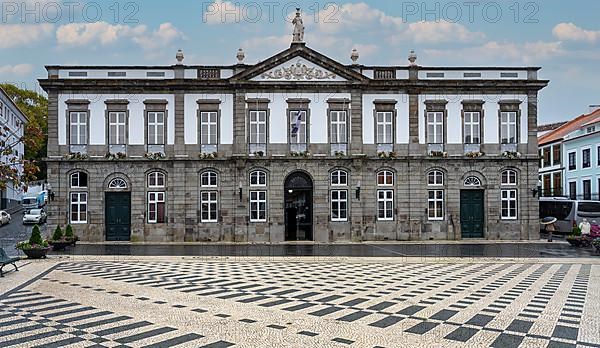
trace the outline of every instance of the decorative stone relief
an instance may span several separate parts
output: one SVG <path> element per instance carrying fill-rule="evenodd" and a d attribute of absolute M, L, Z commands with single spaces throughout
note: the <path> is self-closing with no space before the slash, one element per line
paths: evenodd
<path fill-rule="evenodd" d="M 280 80 L 278 79 L 293 80 L 317 80 L 336 79 L 337 75 L 333 73 L 326 71 L 321 70 L 317 68 L 312 68 L 305 65 L 299 61 L 296 63 L 291 65 L 290 67 L 286 68 L 285 67 L 268 72 L 263 73 L 261 76 L 263 79 Z"/>

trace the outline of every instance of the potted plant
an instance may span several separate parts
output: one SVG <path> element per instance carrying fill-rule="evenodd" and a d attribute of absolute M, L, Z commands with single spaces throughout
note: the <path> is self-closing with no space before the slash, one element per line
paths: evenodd
<path fill-rule="evenodd" d="M 66 247 L 72 244 L 72 241 L 67 239 L 63 233 L 62 229 L 58 226 L 57 226 L 51 239 L 49 243 L 52 247 L 54 251 L 61 251 L 66 249 Z"/>
<path fill-rule="evenodd" d="M 568 243 L 575 247 L 581 247 L 582 245 L 581 231 L 579 227 L 577 226 L 573 226 L 572 233 L 566 239 Z"/>
<path fill-rule="evenodd" d="M 35 225 L 32 230 L 32 233 L 29 241 L 24 241 L 17 244 L 16 248 L 23 251 L 30 259 L 38 259 L 45 258 L 50 248 L 47 240 L 44 240 L 41 235 L 40 229 L 38 225 Z"/>
<path fill-rule="evenodd" d="M 65 232 L 65 239 L 69 241 L 70 241 L 71 245 L 76 246 L 77 241 L 79 240 L 78 236 L 74 234 L 72 227 L 69 223 L 66 227 Z"/>
<path fill-rule="evenodd" d="M 600 238 L 597 238 L 592 241 L 592 244 L 595 248 L 597 253 L 600 253 Z"/>

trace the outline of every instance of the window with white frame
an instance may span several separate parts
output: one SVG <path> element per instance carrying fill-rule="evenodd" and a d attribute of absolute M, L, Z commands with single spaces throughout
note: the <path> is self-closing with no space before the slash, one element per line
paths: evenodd
<path fill-rule="evenodd" d="M 250 201 L 250 222 L 266 222 L 267 197 L 267 191 L 250 191 L 249 199 Z"/>
<path fill-rule="evenodd" d="M 250 186 L 253 187 L 265 187 L 267 184 L 267 176 L 266 172 L 258 170 L 256 171 L 252 171 L 250 174 Z"/>
<path fill-rule="evenodd" d="M 213 188 L 218 186 L 217 182 L 218 180 L 218 176 L 216 172 L 212 171 L 206 171 L 201 174 L 201 187 L 207 188 Z"/>
<path fill-rule="evenodd" d="M 266 144 L 266 134 L 267 120 L 266 122 L 267 115 L 267 111 L 250 111 L 249 114 L 250 118 L 249 122 L 250 130 L 249 128 L 250 142 L 252 144 Z"/>
<path fill-rule="evenodd" d="M 201 192 L 201 222 L 209 223 L 214 222 L 218 222 L 218 199 L 217 197 L 219 193 L 212 191 L 210 192 Z"/>
<path fill-rule="evenodd" d="M 72 192 L 70 195 L 70 222 L 73 224 L 83 224 L 87 223 L 87 192 Z"/>
<path fill-rule="evenodd" d="M 516 144 L 518 140 L 517 131 L 517 112 L 501 112 L 500 119 L 500 135 L 502 144 Z"/>
<path fill-rule="evenodd" d="M 501 192 L 501 218 L 504 220 L 517 220 L 517 190 L 512 189 L 510 190 L 503 189 Z"/>
<path fill-rule="evenodd" d="M 443 220 L 445 216 L 445 195 L 444 184 L 445 180 L 444 173 L 438 170 L 432 170 L 427 174 L 428 194 L 428 220 L 433 221 Z"/>
<path fill-rule="evenodd" d="M 290 144 L 307 144 L 307 111 L 290 111 L 290 135 L 289 139 Z"/>
<path fill-rule="evenodd" d="M 88 141 L 87 136 L 87 112 L 69 112 L 70 126 L 70 145 L 87 145 Z"/>
<path fill-rule="evenodd" d="M 2 102 L 0 102 L 0 119 L 5 120 L 6 120 L 6 118 L 4 114 L 4 106 Z"/>
<path fill-rule="evenodd" d="M 343 222 L 348 221 L 348 190 L 331 190 L 331 222 Z"/>
<path fill-rule="evenodd" d="M 165 112 L 148 112 L 147 117 L 148 145 L 165 145 Z"/>
<path fill-rule="evenodd" d="M 512 170 L 506 170 L 501 173 L 501 219 L 506 220 L 516 220 L 518 215 L 517 211 L 518 201 L 518 193 L 515 188 L 507 189 L 507 187 L 515 187 L 518 183 L 517 179 L 517 175 L 516 171 Z"/>
<path fill-rule="evenodd" d="M 120 178 L 116 178 L 112 180 L 111 180 L 108 186 L 109 189 L 126 189 L 127 187 L 127 183 L 124 179 Z"/>
<path fill-rule="evenodd" d="M 591 149 L 587 148 L 589 149 L 583 149 L 582 152 L 582 168 L 590 168 L 591 166 Z"/>
<path fill-rule="evenodd" d="M 577 156 L 576 152 L 569 152 L 568 155 L 568 170 L 571 171 L 576 170 L 577 168 Z"/>
<path fill-rule="evenodd" d="M 331 138 L 330 143 L 335 144 L 345 144 L 348 142 L 347 135 L 347 111 L 330 111 L 330 128 Z"/>
<path fill-rule="evenodd" d="M 377 144 L 393 144 L 393 118 L 394 112 L 376 112 L 376 120 Z"/>
<path fill-rule="evenodd" d="M 331 185 L 334 186 L 347 186 L 348 184 L 348 174 L 346 171 L 342 170 L 336 170 L 332 172 L 331 173 Z"/>
<path fill-rule="evenodd" d="M 394 184 L 394 173 L 390 171 L 386 170 L 384 170 L 377 173 L 377 185 L 380 186 L 393 186 Z"/>
<path fill-rule="evenodd" d="M 428 144 L 444 144 L 444 112 L 427 112 L 427 140 Z"/>
<path fill-rule="evenodd" d="M 147 217 L 148 223 L 152 224 L 165 223 L 165 192 L 148 192 L 148 200 Z"/>
<path fill-rule="evenodd" d="M 592 180 L 590 179 L 584 179 L 583 181 L 582 179 L 583 196 L 583 200 L 591 200 L 592 198 Z"/>
<path fill-rule="evenodd" d="M 218 119 L 218 112 L 201 112 L 200 114 L 201 138 L 201 145 L 217 145 Z"/>
<path fill-rule="evenodd" d="M 79 171 L 81 172 L 76 172 L 71 174 L 70 179 L 70 187 L 73 188 L 87 188 L 88 186 L 88 177 L 87 173 L 83 172 Z"/>
<path fill-rule="evenodd" d="M 517 175 L 516 171 L 512 170 L 506 170 L 501 173 L 501 185 L 506 186 L 513 186 L 517 185 Z"/>
<path fill-rule="evenodd" d="M 481 112 L 464 112 L 464 144 L 481 144 L 480 133 L 480 120 Z"/>
<path fill-rule="evenodd" d="M 482 186 L 481 181 L 480 179 L 474 176 L 470 176 L 465 179 L 464 184 L 465 187 L 480 187 Z"/>
<path fill-rule="evenodd" d="M 393 221 L 394 217 L 393 213 L 394 207 L 394 190 L 377 190 L 378 214 L 378 221 Z"/>
<path fill-rule="evenodd" d="M 443 186 L 444 184 L 444 173 L 438 170 L 433 170 L 428 173 L 428 186 Z"/>
<path fill-rule="evenodd" d="M 122 145 L 126 144 L 126 112 L 109 112 L 109 145 Z"/>
<path fill-rule="evenodd" d="M 148 187 L 151 188 L 163 188 L 165 187 L 166 177 L 164 173 L 160 172 L 152 172 L 148 174 Z"/>

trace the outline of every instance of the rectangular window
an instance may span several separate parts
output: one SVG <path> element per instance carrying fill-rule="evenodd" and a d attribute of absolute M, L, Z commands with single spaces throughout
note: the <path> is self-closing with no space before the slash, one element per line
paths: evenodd
<path fill-rule="evenodd" d="M 570 152 L 568 155 L 568 168 L 570 171 L 575 170 L 577 169 L 576 158 L 576 152 Z"/>
<path fill-rule="evenodd" d="M 250 144 L 266 144 L 266 126 L 267 128 L 266 119 L 267 115 L 266 111 L 250 111 L 250 132 L 249 130 L 250 138 Z"/>
<path fill-rule="evenodd" d="M 70 118 L 70 145 L 87 145 L 87 112 L 70 112 L 69 116 Z"/>
<path fill-rule="evenodd" d="M 582 152 L 582 168 L 590 168 L 591 166 L 591 149 L 583 149 Z"/>
<path fill-rule="evenodd" d="M 0 119 L 6 120 L 5 116 L 4 115 L 4 107 L 2 102 L 0 102 Z"/>
<path fill-rule="evenodd" d="M 551 149 L 550 147 L 546 147 L 542 150 L 543 152 L 543 167 L 548 167 L 552 165 L 551 162 Z"/>
<path fill-rule="evenodd" d="M 154 224 L 159 223 L 165 223 L 165 192 L 148 192 L 148 223 Z"/>
<path fill-rule="evenodd" d="M 591 180 L 584 180 L 582 181 L 583 189 L 583 200 L 591 200 L 592 195 L 591 188 Z"/>
<path fill-rule="evenodd" d="M 126 145 L 126 112 L 109 112 L 109 145 Z"/>
<path fill-rule="evenodd" d="M 266 199 L 267 191 L 250 191 L 250 222 L 266 222 L 266 217 L 267 197 Z"/>
<path fill-rule="evenodd" d="M 290 144 L 307 144 L 307 111 L 290 111 Z"/>
<path fill-rule="evenodd" d="M 427 138 L 428 144 L 444 144 L 444 136 L 443 132 L 444 126 L 444 112 L 427 112 Z"/>
<path fill-rule="evenodd" d="M 501 219 L 506 220 L 517 220 L 517 190 L 501 190 Z"/>
<path fill-rule="evenodd" d="M 554 182 L 552 193 L 555 196 L 561 196 L 563 191 L 562 186 L 562 173 L 560 172 L 555 172 L 553 175 L 553 184 Z"/>
<path fill-rule="evenodd" d="M 393 144 L 393 112 L 377 112 L 376 116 L 377 118 L 376 122 L 377 138 L 377 144 Z"/>
<path fill-rule="evenodd" d="M 217 145 L 218 113 L 216 112 L 200 112 L 201 124 L 201 145 Z"/>
<path fill-rule="evenodd" d="M 481 144 L 480 133 L 480 116 L 481 116 L 480 112 L 464 112 L 464 144 Z"/>
<path fill-rule="evenodd" d="M 331 138 L 330 142 L 334 144 L 347 144 L 347 111 L 330 111 L 330 126 Z"/>
<path fill-rule="evenodd" d="M 218 207 L 217 192 L 201 192 L 201 222 L 206 222 L 211 223 L 218 222 L 217 211 L 218 211 Z"/>
<path fill-rule="evenodd" d="M 502 144 L 516 144 L 518 140 L 517 137 L 517 112 L 501 112 L 500 119 L 500 132 L 501 130 L 500 136 Z"/>
<path fill-rule="evenodd" d="M 428 220 L 444 220 L 444 190 L 428 190 Z"/>
<path fill-rule="evenodd" d="M 555 145 L 552 147 L 553 151 L 553 161 L 552 163 L 554 166 L 561 165 L 561 146 L 559 145 Z"/>
<path fill-rule="evenodd" d="M 80 193 L 71 193 L 70 198 L 71 213 L 71 217 L 70 221 L 74 224 L 83 224 L 87 223 L 87 193 L 83 193 L 79 192 Z"/>
<path fill-rule="evenodd" d="M 599 166 L 600 168 L 600 146 L 598 146 L 597 149 L 597 166 Z M 599 186 L 599 190 L 600 192 L 600 188 Z"/>
<path fill-rule="evenodd" d="M 570 199 L 575 200 L 577 199 L 577 183 L 575 182 L 569 182 L 569 195 Z"/>
<path fill-rule="evenodd" d="M 394 194 L 394 190 L 380 190 L 376 193 L 378 193 L 378 221 L 393 221 L 394 199 L 393 201 Z"/>
<path fill-rule="evenodd" d="M 343 222 L 348 221 L 348 190 L 335 190 L 331 192 L 331 221 L 336 222 Z"/>
<path fill-rule="evenodd" d="M 148 124 L 147 128 L 148 130 L 148 145 L 165 145 L 164 135 L 165 131 L 165 112 L 147 112 Z"/>

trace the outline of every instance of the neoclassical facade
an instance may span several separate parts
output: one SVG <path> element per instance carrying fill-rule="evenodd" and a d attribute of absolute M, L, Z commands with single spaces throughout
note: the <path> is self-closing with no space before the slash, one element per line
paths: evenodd
<path fill-rule="evenodd" d="M 48 177 L 57 197 L 48 214 L 51 225 L 71 223 L 84 241 L 179 242 L 278 242 L 302 240 L 321 242 L 387 240 L 455 240 L 465 238 L 524 240 L 539 238 L 538 206 L 537 94 L 548 82 L 537 78 L 539 68 L 461 67 L 424 67 L 416 65 L 414 55 L 406 66 L 366 66 L 358 64 L 356 53 L 351 64 L 343 64 L 317 52 L 295 39 L 290 48 L 254 65 L 243 64 L 244 53 L 238 52 L 238 64 L 226 66 L 196 66 L 184 64 L 181 52 L 174 66 L 48 66 L 48 79 L 39 80 L 49 97 Z"/>

